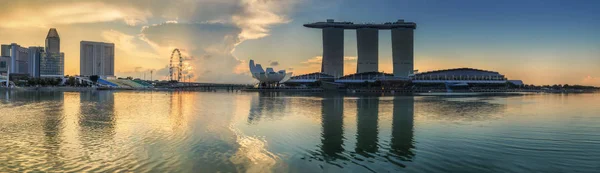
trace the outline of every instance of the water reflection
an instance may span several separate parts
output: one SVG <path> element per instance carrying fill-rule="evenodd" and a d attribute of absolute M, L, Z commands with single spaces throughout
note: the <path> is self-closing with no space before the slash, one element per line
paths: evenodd
<path fill-rule="evenodd" d="M 113 133 L 114 129 L 115 120 L 114 115 L 114 105 L 115 107 L 114 92 L 93 91 L 91 92 L 84 92 L 80 93 L 81 113 L 80 121 L 79 122 L 81 126 L 88 130 L 98 130 L 104 134 L 109 134 Z"/>
<path fill-rule="evenodd" d="M 392 132 L 390 147 L 390 152 L 402 160 L 406 161 L 410 161 L 415 155 L 412 150 L 415 148 L 414 143 L 414 97 L 396 97 L 393 101 L 394 104 L 393 109 Z"/>
<path fill-rule="evenodd" d="M 48 104 L 48 107 L 42 112 L 46 115 L 43 118 L 43 129 L 45 138 L 44 142 L 46 157 L 49 166 L 57 168 L 63 166 L 60 160 L 61 156 L 61 145 L 63 142 L 61 135 L 63 132 L 63 112 L 64 106 L 62 101 L 57 102 L 53 102 L 52 104 Z M 38 98 L 47 99 L 56 97 L 64 101 L 64 93 L 55 93 L 41 92 L 37 92 L 36 96 L 31 96 L 34 98 Z"/>
<path fill-rule="evenodd" d="M 372 157 L 367 153 L 373 153 L 377 152 L 378 148 L 378 127 L 379 105 L 379 97 L 361 97 L 356 101 L 357 113 L 357 130 L 356 141 L 357 141 L 355 150 L 357 153 L 366 157 Z"/>
<path fill-rule="evenodd" d="M 283 115 L 282 113 L 285 109 L 287 105 L 287 100 L 283 99 L 275 99 L 285 95 L 284 93 L 272 92 L 259 92 L 257 97 L 252 97 L 250 111 L 249 110 L 248 123 L 251 124 L 257 122 L 264 118 L 274 118 L 279 115 Z"/>
<path fill-rule="evenodd" d="M 393 100 L 381 100 L 381 97 L 361 96 L 357 98 L 332 95 L 323 95 L 321 110 L 321 137 L 320 152 L 313 153 L 312 159 L 323 160 L 328 164 L 336 166 L 343 169 L 354 169 L 353 167 L 347 168 L 348 164 L 353 165 L 359 165 L 359 168 L 377 172 L 379 170 L 371 166 L 374 160 L 384 159 L 395 167 L 405 167 L 404 162 L 410 162 L 415 156 L 414 124 L 415 98 L 411 96 L 399 96 L 393 97 Z M 356 134 L 344 134 L 346 128 L 352 128 L 352 124 L 344 124 L 344 122 L 355 123 Z M 392 117 L 391 126 L 381 126 L 381 123 L 385 124 L 388 122 L 379 122 L 383 117 Z M 380 134 L 382 130 L 391 133 L 388 139 L 380 139 Z M 356 109 L 350 110 L 346 110 L 347 115 L 345 115 L 344 104 L 349 102 L 350 106 L 356 105 Z M 344 121 L 344 117 L 351 117 L 354 110 L 356 111 L 356 117 L 355 121 L 349 120 Z M 345 142 L 356 142 L 352 149 L 346 148 Z M 344 138 L 344 136 L 355 136 L 355 140 Z M 391 128 L 389 129 L 381 129 L 381 127 Z M 384 147 L 387 150 L 379 150 Z M 356 154 L 363 157 L 353 156 Z M 389 108 L 393 110 L 385 110 Z"/>
<path fill-rule="evenodd" d="M 86 157 L 88 157 L 92 160 L 99 160 L 103 159 L 106 160 L 115 156 L 110 154 L 112 141 L 115 135 L 115 123 L 116 125 L 114 114 L 114 93 L 106 91 L 89 91 L 89 92 L 80 92 L 80 112 L 81 112 L 78 123 L 80 127 L 79 137 L 78 138 L 82 146 L 86 151 Z"/>
<path fill-rule="evenodd" d="M 343 123 L 344 111 L 344 99 L 334 94 L 326 94 L 322 101 L 322 111 L 321 124 L 322 128 L 321 139 L 321 150 L 326 160 L 334 160 L 337 158 L 342 158 L 341 154 L 344 150 L 343 144 L 344 142 L 344 127 Z"/>
<path fill-rule="evenodd" d="M 492 98 L 498 98 L 499 97 L 459 97 L 455 98 L 441 97 L 427 97 L 420 100 L 419 101 L 418 107 L 428 114 L 423 115 L 428 119 L 444 120 L 449 121 L 479 121 L 492 119 L 499 115 L 506 110 L 506 104 L 494 103 Z"/>
<path fill-rule="evenodd" d="M 2 101 L 13 103 L 11 104 L 19 105 L 37 103 L 46 101 L 63 100 L 64 98 L 64 93 L 62 92 L 48 91 L 24 91 L 12 90 L 0 89 L 0 97 L 4 98 L 4 100 Z"/>

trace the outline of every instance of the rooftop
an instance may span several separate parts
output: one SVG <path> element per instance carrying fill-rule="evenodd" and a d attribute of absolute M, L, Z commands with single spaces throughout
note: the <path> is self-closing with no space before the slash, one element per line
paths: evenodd
<path fill-rule="evenodd" d="M 48 33 L 47 38 L 59 38 L 58 32 L 57 32 L 56 28 L 51 28 Z"/>
<path fill-rule="evenodd" d="M 382 29 L 386 29 L 405 28 L 416 29 L 416 23 L 412 22 L 406 22 L 403 20 L 399 20 L 395 22 L 387 22 L 382 24 L 372 23 L 364 23 L 356 24 L 352 22 L 336 22 L 332 19 L 327 19 L 327 21 L 325 22 L 318 22 L 306 24 L 302 25 L 309 28 L 332 28 L 353 29 L 367 28 Z"/>

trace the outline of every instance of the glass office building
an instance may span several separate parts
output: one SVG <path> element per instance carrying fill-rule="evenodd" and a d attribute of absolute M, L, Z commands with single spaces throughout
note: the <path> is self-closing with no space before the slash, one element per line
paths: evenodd
<path fill-rule="evenodd" d="M 64 53 L 54 53 L 44 52 L 40 61 L 40 76 L 43 77 L 63 77 L 64 75 Z"/>

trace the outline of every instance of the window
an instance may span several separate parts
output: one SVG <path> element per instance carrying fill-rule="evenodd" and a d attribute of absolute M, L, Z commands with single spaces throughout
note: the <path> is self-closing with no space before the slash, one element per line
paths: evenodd
<path fill-rule="evenodd" d="M 0 64 L 0 68 L 6 68 L 7 64 L 6 65 L 6 61 L 1 61 Z"/>

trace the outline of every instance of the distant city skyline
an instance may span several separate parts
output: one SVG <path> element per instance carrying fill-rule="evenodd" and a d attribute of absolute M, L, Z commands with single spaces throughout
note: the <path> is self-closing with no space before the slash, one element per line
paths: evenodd
<path fill-rule="evenodd" d="M 168 75 L 168 62 L 171 51 L 179 47 L 187 58 L 186 74 L 198 81 L 248 83 L 253 81 L 247 68 L 249 58 L 260 62 L 277 64 L 276 68 L 294 72 L 295 75 L 320 71 L 322 54 L 321 31 L 306 28 L 301 25 L 331 18 L 337 21 L 370 22 L 380 23 L 402 19 L 416 23 L 420 26 L 415 32 L 414 67 L 422 72 L 433 70 L 467 67 L 501 72 L 510 78 L 523 80 L 527 84 L 575 84 L 600 86 L 600 14 L 596 13 L 600 6 L 600 1 L 586 0 L 573 2 L 555 0 L 537 1 L 533 0 L 521 1 L 512 0 L 497 2 L 469 1 L 382 1 L 336 0 L 324 2 L 313 0 L 295 1 L 291 0 L 271 1 L 249 0 L 212 1 L 154 0 L 150 3 L 138 0 L 120 1 L 83 1 L 57 0 L 50 4 L 37 0 L 7 3 L 0 8 L 0 15 L 4 20 L 0 24 L 0 44 L 16 43 L 25 46 L 43 46 L 48 28 L 57 28 L 61 34 L 61 51 L 65 53 L 65 75 L 79 75 L 80 53 L 79 43 L 83 40 L 115 43 L 114 72 L 116 76 L 142 77 L 144 72 L 155 71 L 155 79 L 165 79 Z M 355 31 L 344 31 L 344 74 L 355 73 L 358 53 Z M 379 71 L 392 72 L 392 61 L 390 32 L 380 31 L 378 38 Z"/>

